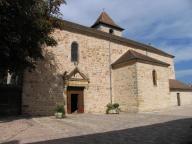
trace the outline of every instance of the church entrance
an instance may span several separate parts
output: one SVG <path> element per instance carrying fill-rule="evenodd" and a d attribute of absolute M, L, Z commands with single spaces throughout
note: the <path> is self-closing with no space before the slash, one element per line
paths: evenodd
<path fill-rule="evenodd" d="M 77 113 L 84 113 L 84 97 L 83 93 L 84 89 L 83 87 L 68 87 L 67 98 L 67 110 L 68 114 Z"/>

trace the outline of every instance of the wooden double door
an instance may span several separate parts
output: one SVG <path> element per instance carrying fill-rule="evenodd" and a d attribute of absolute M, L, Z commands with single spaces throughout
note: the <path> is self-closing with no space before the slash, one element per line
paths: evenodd
<path fill-rule="evenodd" d="M 80 87 L 70 87 L 68 88 L 67 97 L 67 110 L 68 114 L 77 113 L 84 113 L 84 88 Z"/>

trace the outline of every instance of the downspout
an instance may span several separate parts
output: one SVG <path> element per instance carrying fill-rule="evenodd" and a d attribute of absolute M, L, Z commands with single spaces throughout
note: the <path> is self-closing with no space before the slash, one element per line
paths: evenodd
<path fill-rule="evenodd" d="M 112 104 L 113 103 L 112 96 L 112 75 L 111 62 L 111 34 L 113 33 L 110 33 L 109 38 L 109 72 L 110 86 L 110 103 Z"/>
<path fill-rule="evenodd" d="M 137 107 L 137 113 L 139 110 L 140 101 L 139 92 L 139 88 L 138 75 L 138 66 L 136 62 L 135 64 L 135 68 L 136 80 L 135 78 L 136 84 L 136 93 Z"/>

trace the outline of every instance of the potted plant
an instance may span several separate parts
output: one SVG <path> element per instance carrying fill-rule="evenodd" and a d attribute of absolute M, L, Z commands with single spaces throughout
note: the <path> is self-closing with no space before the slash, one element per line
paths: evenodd
<path fill-rule="evenodd" d="M 106 113 L 109 114 L 119 114 L 120 110 L 119 105 L 118 103 L 111 104 L 113 103 L 109 103 L 108 105 L 107 103 L 107 108 Z"/>
<path fill-rule="evenodd" d="M 58 118 L 64 118 L 65 114 L 65 112 L 64 105 L 57 105 L 57 106 L 55 110 L 55 117 Z"/>

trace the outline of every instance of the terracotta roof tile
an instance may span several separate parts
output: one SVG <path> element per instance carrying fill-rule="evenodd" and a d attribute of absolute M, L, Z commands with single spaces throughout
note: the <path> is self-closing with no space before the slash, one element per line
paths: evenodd
<path fill-rule="evenodd" d="M 176 90 L 175 91 L 177 90 L 186 91 L 192 91 L 192 87 L 191 87 L 184 83 L 180 81 L 174 79 L 170 79 L 169 82 L 170 90 L 172 91 Z"/>
<path fill-rule="evenodd" d="M 144 62 L 156 64 L 157 65 L 166 66 L 166 67 L 170 65 L 166 63 L 150 57 L 146 55 L 144 55 L 135 51 L 131 50 L 129 50 L 124 54 L 116 61 L 112 64 L 112 67 L 114 67 L 121 64 L 136 60 L 136 61 L 140 62 Z"/>
<path fill-rule="evenodd" d="M 124 29 L 117 25 L 110 17 L 106 12 L 102 12 L 98 19 L 96 21 L 91 27 L 93 28 L 98 25 L 101 24 L 103 24 L 111 26 L 116 28 L 120 30 L 124 30 Z"/>

